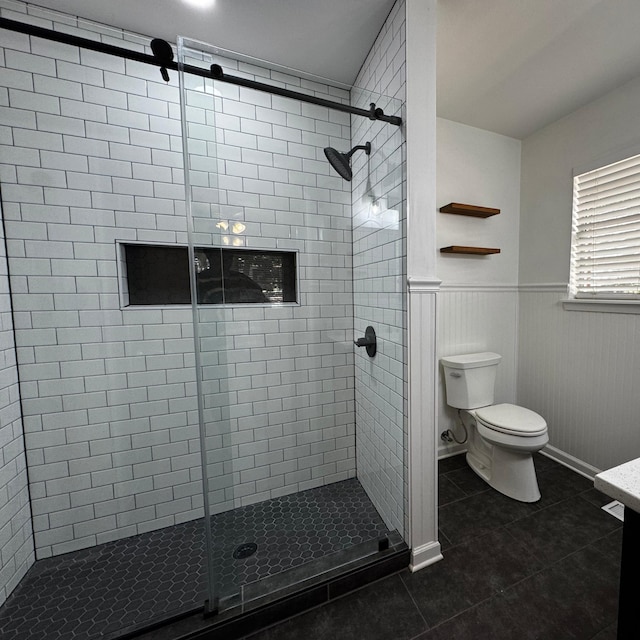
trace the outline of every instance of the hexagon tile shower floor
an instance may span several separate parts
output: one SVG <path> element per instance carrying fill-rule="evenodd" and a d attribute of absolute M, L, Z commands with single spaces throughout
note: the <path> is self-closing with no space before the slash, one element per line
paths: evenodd
<path fill-rule="evenodd" d="M 196 520 L 36 562 L 0 610 L 0 637 L 7 640 L 93 640 L 132 626 L 151 622 L 200 606 L 205 598 L 204 567 L 204 534 L 202 520 Z M 245 585 L 362 542 L 387 534 L 388 530 L 356 478 L 229 511 L 212 517 L 216 571 L 224 592 L 241 585 Z M 234 558 L 234 554 L 243 544 L 257 544 L 256 552 L 245 557 Z"/>

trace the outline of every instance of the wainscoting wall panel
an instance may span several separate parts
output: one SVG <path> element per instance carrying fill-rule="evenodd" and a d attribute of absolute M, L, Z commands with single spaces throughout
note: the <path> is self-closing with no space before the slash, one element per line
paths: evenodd
<path fill-rule="evenodd" d="M 438 316 L 438 357 L 485 351 L 493 351 L 502 355 L 496 378 L 496 402 L 516 402 L 518 307 L 518 289 L 513 285 L 480 286 L 476 285 L 443 285 L 439 295 Z M 447 406 L 442 369 L 440 365 L 438 433 L 454 426 L 457 420 L 455 410 Z M 439 455 L 446 455 L 456 448 L 440 441 Z"/>
<path fill-rule="evenodd" d="M 640 365 L 640 322 L 635 314 L 568 311 L 564 309 L 561 300 L 566 297 L 566 285 L 527 285 L 520 288 L 518 376 L 518 402 L 538 412 L 545 417 L 549 426 L 550 444 L 565 453 L 601 470 L 620 464 L 640 455 L 640 430 L 638 426 L 637 400 Z"/>

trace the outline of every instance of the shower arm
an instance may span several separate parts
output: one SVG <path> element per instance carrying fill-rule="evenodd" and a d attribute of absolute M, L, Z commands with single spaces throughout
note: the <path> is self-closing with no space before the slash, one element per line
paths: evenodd
<path fill-rule="evenodd" d="M 214 63 L 209 70 L 177 62 L 170 58 L 168 51 L 171 47 L 169 43 L 156 38 L 152 42 L 153 55 L 140 52 L 74 35 L 0 17 L 0 28 L 107 54 L 159 67 L 164 80 L 168 81 L 168 70 L 181 70 L 189 74 L 220 81 L 294 99 L 375 120 L 379 120 L 398 126 L 402 125 L 402 118 L 385 115 L 383 110 L 371 103 L 369 110 L 343 104 L 260 82 L 225 74 L 220 66 Z"/>
<path fill-rule="evenodd" d="M 356 146 L 349 151 L 345 155 L 347 159 L 350 159 L 353 154 L 358 150 L 363 150 L 365 151 L 367 155 L 369 155 L 371 151 L 371 144 L 372 143 L 368 142 L 364 145 L 360 145 Z"/>

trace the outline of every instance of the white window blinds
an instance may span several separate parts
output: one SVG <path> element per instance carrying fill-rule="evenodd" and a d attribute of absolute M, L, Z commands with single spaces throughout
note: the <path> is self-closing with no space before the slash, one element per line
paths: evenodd
<path fill-rule="evenodd" d="M 575 176 L 574 181 L 570 294 L 577 298 L 640 298 L 640 154 L 630 158 Z"/>

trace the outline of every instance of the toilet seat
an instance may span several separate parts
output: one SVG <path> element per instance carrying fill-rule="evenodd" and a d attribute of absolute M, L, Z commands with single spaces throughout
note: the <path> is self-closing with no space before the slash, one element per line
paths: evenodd
<path fill-rule="evenodd" d="M 543 435 L 547 430 L 546 421 L 538 414 L 528 409 L 515 405 L 504 403 L 476 409 L 475 414 L 481 424 L 492 431 L 515 436 L 526 437 L 533 437 Z"/>

